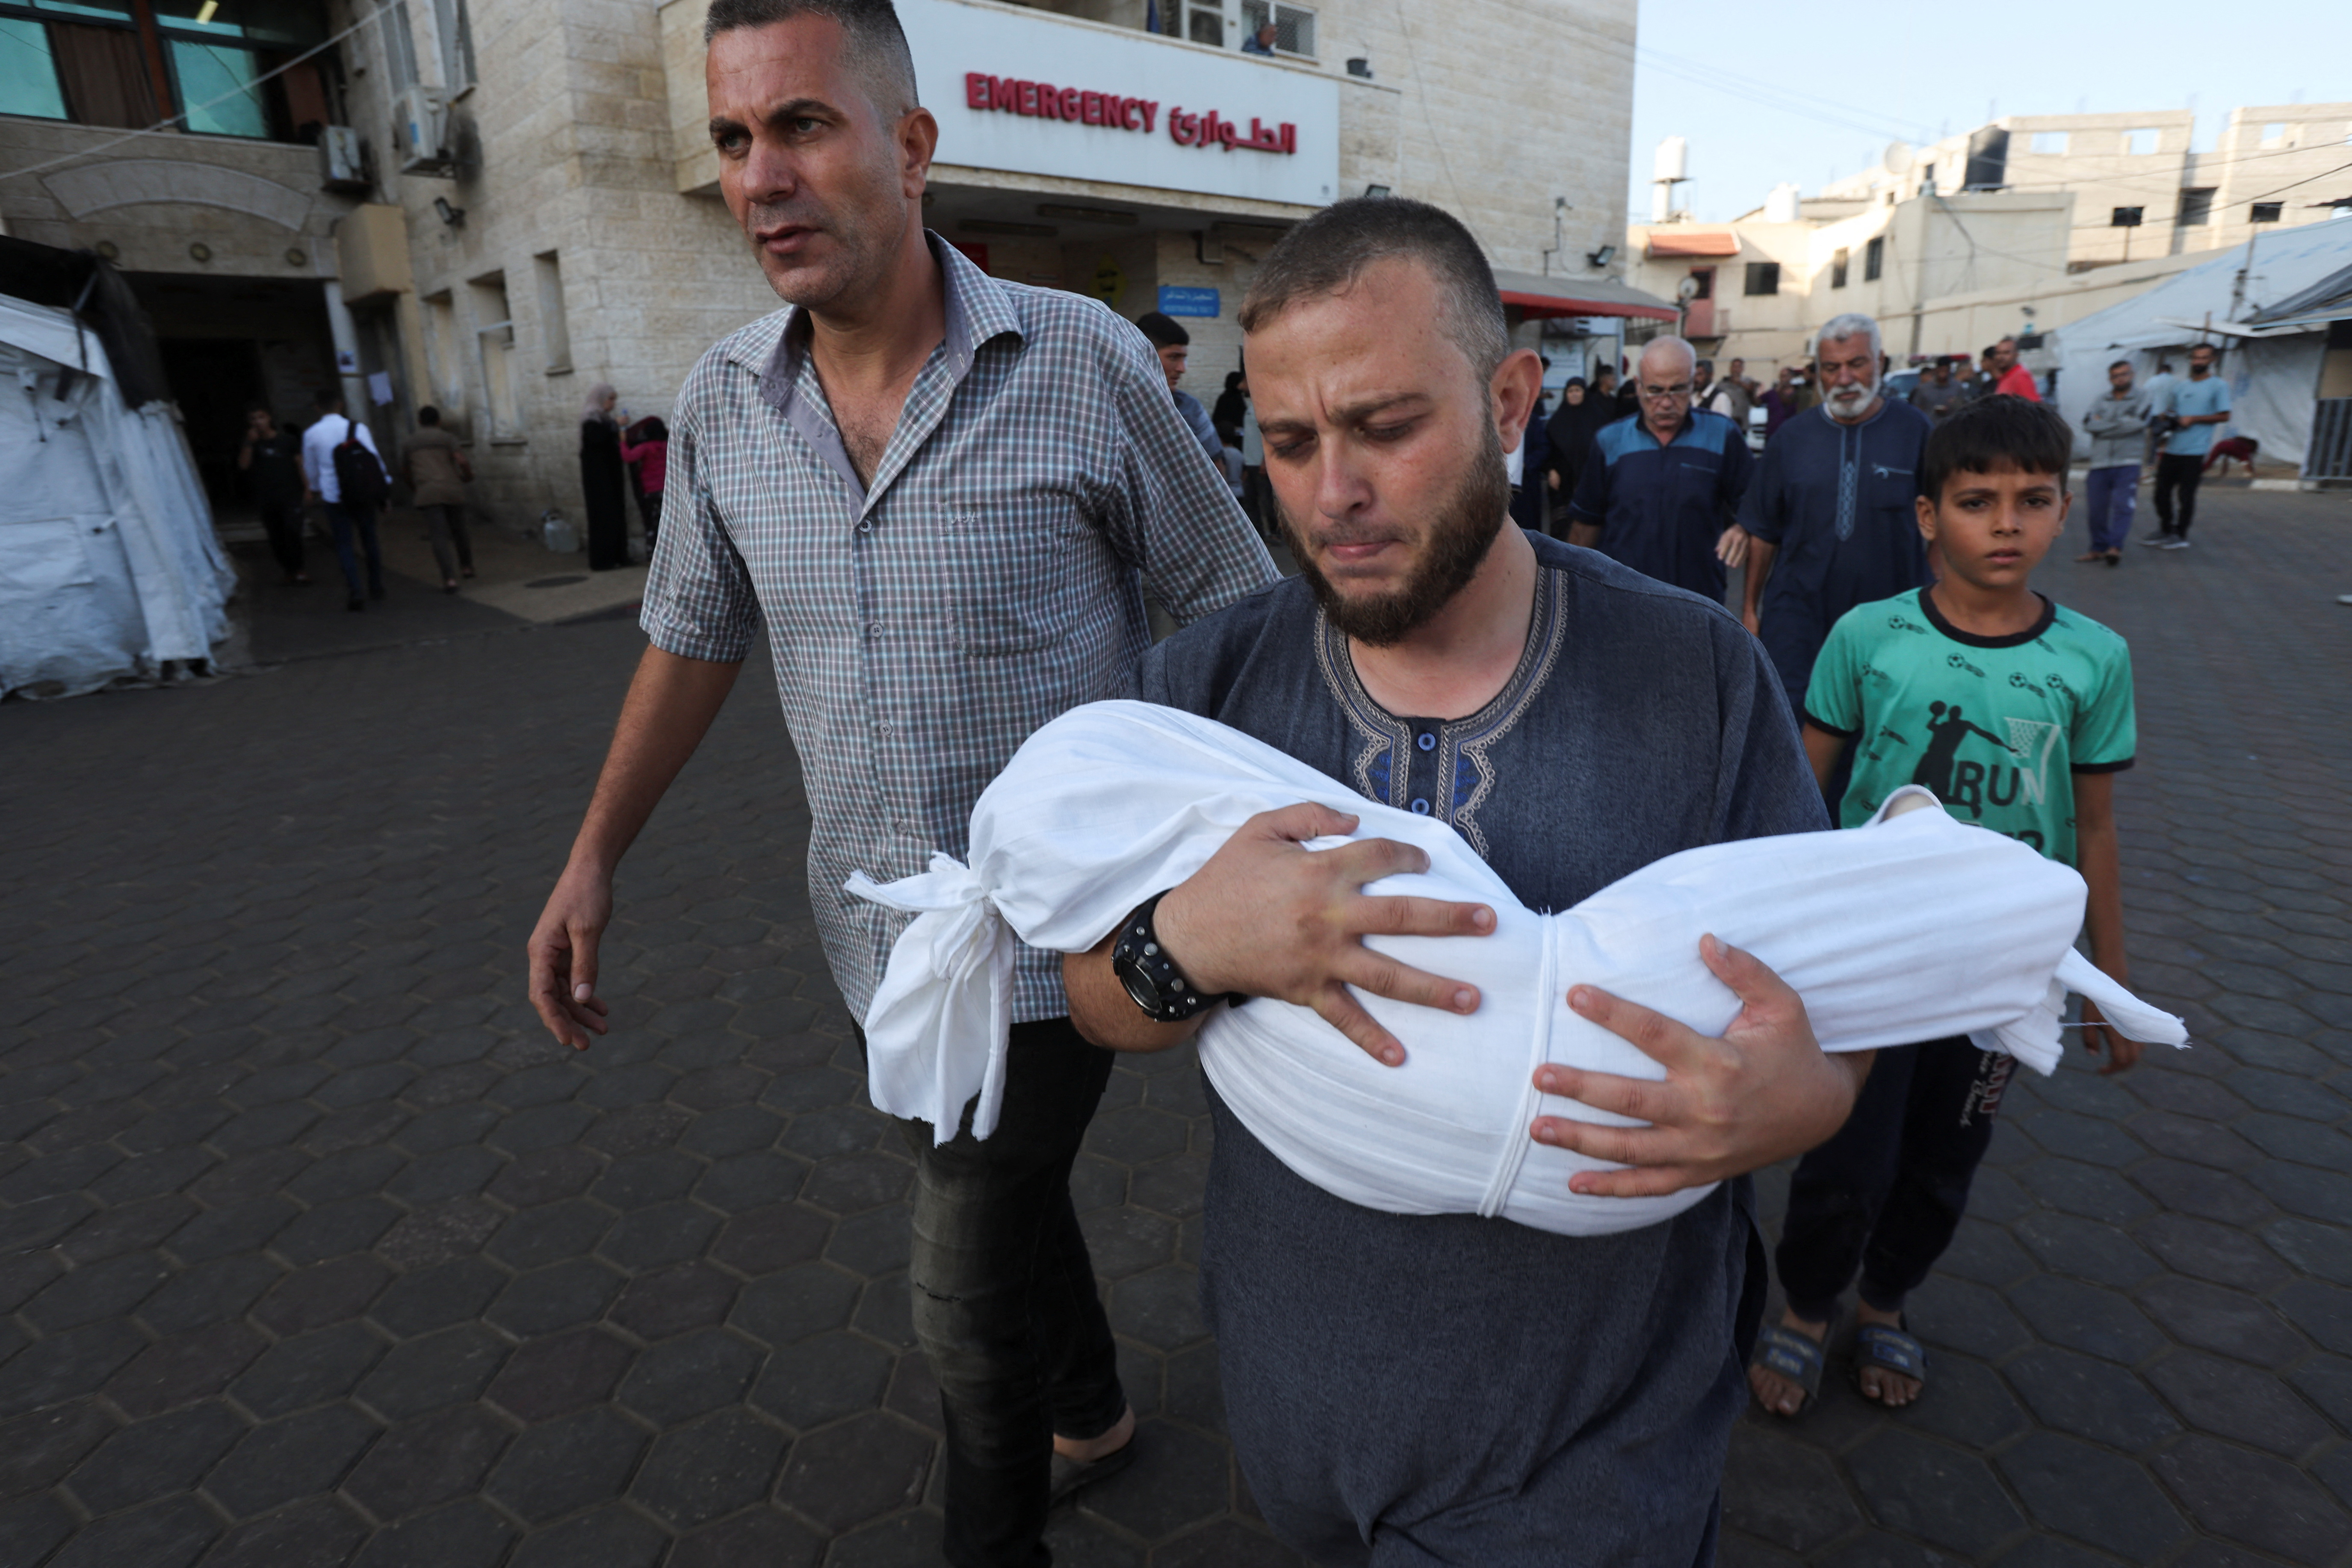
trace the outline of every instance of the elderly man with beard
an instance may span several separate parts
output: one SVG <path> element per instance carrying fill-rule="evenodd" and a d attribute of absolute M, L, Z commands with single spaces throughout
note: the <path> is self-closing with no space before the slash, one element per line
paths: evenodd
<path fill-rule="evenodd" d="M 649 639 L 572 857 L 530 942 L 532 1000 L 556 1038 L 583 1049 L 607 1027 L 596 968 L 617 862 L 701 739 L 763 629 L 810 805 L 810 898 L 830 968 L 854 1016 L 863 1016 L 904 920 L 842 891 L 850 873 L 914 874 L 936 850 L 963 856 L 973 801 L 1025 737 L 1069 706 L 1130 694 L 1149 642 L 1142 584 L 1182 623 L 1276 580 L 1269 558 L 1181 419 L 1144 338 L 1093 299 L 992 280 L 921 226 L 922 197 L 939 127 L 919 103 L 908 46 L 889 0 L 714 0 L 706 22 L 708 89 L 723 195 L 785 308 L 710 348 L 688 376 L 671 425 L 666 509 L 641 616 Z M 1017 963 L 1009 1075 L 994 1136 L 909 1124 L 918 1166 L 909 1275 L 915 1330 L 940 1385 L 945 1433 L 946 1560 L 961 1568 L 1034 1568 L 1051 1560 L 1040 1539 L 1052 1496 L 1124 1463 L 1134 1427 L 1067 1178 L 1113 1061 L 1069 1026 L 1057 955 L 1024 952 Z"/>
<path fill-rule="evenodd" d="M 1177 634 L 1145 659 L 1144 697 L 1236 727 L 1380 800 L 1450 823 L 1530 909 L 1562 909 L 1664 855 L 1717 841 L 1822 827 L 1826 817 L 1772 670 L 1727 612 L 1596 554 L 1508 526 L 1505 447 L 1518 440 L 1539 392 L 1537 356 L 1510 351 L 1492 273 L 1468 230 L 1434 206 L 1396 198 L 1340 202 L 1292 230 L 1258 267 L 1240 311 L 1270 479 L 1300 574 Z M 1216 1097 L 1202 1271 L 1232 1435 L 1253 1496 L 1276 1530 L 1321 1563 L 1399 1564 L 1706 1563 L 1714 1550 L 1719 1482 L 1764 1279 L 1746 1172 L 1820 1142 L 1844 1120 L 1864 1067 L 1823 1056 L 1795 995 L 1759 962 L 1692 931 L 1712 970 L 1746 1005 L 1726 1037 L 1712 1039 L 1562 975 L 1570 1005 L 1658 1060 L 1663 1082 L 1542 1068 L 1538 1088 L 1647 1126 L 1538 1117 L 1528 1135 L 1625 1165 L 1575 1177 L 1580 1191 L 1623 1196 L 1725 1180 L 1676 1218 L 1613 1236 L 1572 1237 L 1475 1215 L 1385 1214 L 1339 1199 L 1285 1167 Z M 1302 843 L 1351 828 L 1356 818 L 1306 804 L 1254 817 L 1196 875 L 1141 905 L 1112 936 L 1141 925 L 1209 1008 L 1248 995 L 1307 1005 L 1391 1066 L 1409 1048 L 1370 1018 L 1349 986 L 1473 1015 L 1473 988 L 1381 958 L 1360 942 L 1365 932 L 1452 932 L 1471 942 L 1494 927 L 1485 907 L 1364 895 L 1365 881 L 1424 864 L 1419 850 L 1377 839 L 1307 853 Z M 1108 937 L 1065 963 L 1074 1020 L 1092 1040 L 1124 1050 L 1160 1050 L 1192 1037 L 1206 1008 L 1181 1020 L 1120 984 Z"/>
<path fill-rule="evenodd" d="M 1788 422 L 1767 447 L 1736 527 L 1725 534 L 1721 552 L 1733 565 L 1746 564 L 1742 619 L 1760 637 L 1784 685 L 1792 710 L 1801 711 L 1813 663 L 1835 622 L 1851 608 L 1926 585 L 1931 577 L 1916 516 L 1920 457 L 1934 421 L 1908 403 L 1887 400 L 1881 391 L 1880 329 L 1870 316 L 1849 312 L 1824 324 L 1816 345 L 1823 402 Z"/>

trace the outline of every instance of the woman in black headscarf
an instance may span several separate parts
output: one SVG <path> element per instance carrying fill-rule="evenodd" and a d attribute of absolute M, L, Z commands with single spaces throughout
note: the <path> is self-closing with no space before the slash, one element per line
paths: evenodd
<path fill-rule="evenodd" d="M 1571 377 L 1563 386 L 1560 404 L 1545 426 L 1549 439 L 1548 484 L 1553 524 L 1549 531 L 1559 537 L 1566 537 L 1565 513 L 1598 430 L 1616 417 L 1614 400 L 1591 391 L 1583 377 Z"/>
<path fill-rule="evenodd" d="M 599 571 L 627 566 L 626 518 L 627 484 L 619 428 L 613 416 L 618 395 L 613 385 L 599 383 L 589 391 L 582 413 L 580 459 L 590 569 Z"/>

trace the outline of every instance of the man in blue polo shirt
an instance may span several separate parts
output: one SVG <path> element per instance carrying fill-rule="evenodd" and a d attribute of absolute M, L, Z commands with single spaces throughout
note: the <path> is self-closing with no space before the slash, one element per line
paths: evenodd
<path fill-rule="evenodd" d="M 1729 418 L 1692 407 L 1697 360 L 1692 345 L 1677 336 L 1652 339 L 1637 363 L 1638 414 L 1601 428 L 1593 440 L 1593 457 L 1579 480 L 1570 506 L 1570 542 L 1597 550 L 1639 573 L 1722 603 L 1727 577 L 1717 548 L 1748 486 L 1754 464 L 1742 435 Z"/>

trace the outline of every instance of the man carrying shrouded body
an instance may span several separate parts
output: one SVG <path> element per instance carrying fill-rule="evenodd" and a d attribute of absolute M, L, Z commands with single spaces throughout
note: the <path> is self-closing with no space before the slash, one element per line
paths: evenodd
<path fill-rule="evenodd" d="M 1934 422 L 1917 408 L 1882 395 L 1879 325 L 1868 315 L 1851 313 L 1832 318 L 1819 332 L 1817 357 L 1824 395 L 1821 405 L 1790 420 L 1766 448 L 1735 529 L 1725 533 L 1722 552 L 1732 564 L 1746 563 L 1742 619 L 1761 638 L 1794 710 L 1801 709 L 1813 664 L 1832 628 L 1849 609 L 1924 585 L 1928 580 L 1927 559 L 1916 521 L 1919 458 Z"/>
<path fill-rule="evenodd" d="M 582 1048 L 607 1026 L 595 985 L 615 866 L 709 727 L 762 626 L 809 800 L 811 900 L 830 968 L 855 1016 L 863 1016 L 904 920 L 842 891 L 851 871 L 919 872 L 933 851 L 964 854 L 972 803 L 1024 738 L 1068 707 L 1130 693 L 1148 636 L 1139 575 L 1181 622 L 1274 580 L 1271 562 L 1181 420 L 1142 337 L 1094 300 L 992 280 L 922 227 L 921 204 L 939 128 L 918 102 L 909 47 L 888 0 L 714 0 L 706 21 L 707 78 L 722 194 L 786 308 L 739 331 L 705 353 L 682 389 L 667 448 L 665 511 L 642 614 L 649 639 L 572 857 L 530 942 L 532 1002 L 556 1037 Z M 946 1559 L 959 1568 L 1037 1568 L 1055 1466 L 1066 1488 L 1125 1462 L 1134 1428 L 1067 1179 L 1113 1060 L 1069 1026 L 1055 956 L 1024 952 L 1016 963 L 1008 1078 L 993 1137 L 908 1123 L 918 1164 L 909 1273 L 915 1330 L 940 1384 L 945 1432 Z"/>
<path fill-rule="evenodd" d="M 1659 857 L 1706 843 L 1822 827 L 1826 818 L 1776 679 L 1753 641 L 1724 610 L 1596 554 L 1507 526 L 1506 445 L 1517 442 L 1539 392 L 1537 356 L 1510 351 L 1491 272 L 1469 232 L 1434 206 L 1389 198 L 1339 203 L 1291 231 L 1261 263 L 1241 312 L 1269 474 L 1303 577 L 1251 596 L 1162 643 L 1144 661 L 1143 697 L 1233 725 L 1376 798 L 1449 822 L 1530 909 L 1561 910 Z M 1764 1278 L 1747 1182 L 1732 1179 L 1673 1220 L 1609 1237 L 1571 1237 L 1473 1215 L 1390 1215 L 1340 1200 L 1285 1167 L 1211 1091 L 1216 1134 L 1206 1196 L 1202 1303 L 1217 1338 L 1228 1420 L 1253 1496 L 1279 1532 L 1324 1563 L 1525 1564 L 1707 1562 L 1729 1429 L 1746 1397 L 1742 1356 Z M 1300 843 L 1352 827 L 1355 818 L 1307 804 L 1253 817 L 1197 874 L 1129 915 L 1211 1007 L 1233 993 L 1305 1004 L 1391 1066 L 1409 1048 L 1367 1015 L 1349 986 L 1466 1014 L 1478 1010 L 1473 989 L 1386 960 L 1360 945 L 1366 931 L 1491 931 L 1484 906 L 1362 895 L 1366 881 L 1423 865 L 1419 850 L 1376 839 L 1309 854 Z M 1545 1067 L 1537 1086 L 1648 1127 L 1539 1118 L 1529 1135 L 1632 1168 L 1580 1174 L 1583 1193 L 1657 1193 L 1735 1176 L 1822 1141 L 1845 1118 L 1864 1065 L 1823 1056 L 1792 993 L 1753 958 L 1691 932 L 1713 970 L 1746 1004 L 1726 1037 L 1714 1040 L 1564 976 L 1571 1005 L 1660 1061 L 1661 1083 Z M 1167 1024 L 1114 969 L 1109 939 L 1065 963 L 1074 1022 L 1099 1044 L 1150 1051 L 1189 1038 L 1206 1011 Z"/>

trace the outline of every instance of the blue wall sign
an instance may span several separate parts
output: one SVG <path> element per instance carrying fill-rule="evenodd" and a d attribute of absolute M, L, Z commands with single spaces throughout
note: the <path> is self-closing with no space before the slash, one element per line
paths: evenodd
<path fill-rule="evenodd" d="M 1220 291 L 1213 288 L 1163 286 L 1158 288 L 1158 310 L 1170 317 L 1215 318 L 1221 314 Z"/>

